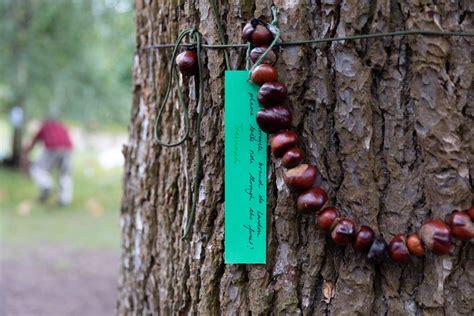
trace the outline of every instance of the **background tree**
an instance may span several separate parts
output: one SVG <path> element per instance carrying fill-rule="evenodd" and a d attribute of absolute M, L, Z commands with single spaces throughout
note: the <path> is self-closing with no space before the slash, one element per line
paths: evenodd
<path fill-rule="evenodd" d="M 30 1 L 2 0 L 0 4 L 0 63 L 0 113 L 7 113 L 12 106 L 21 106 L 25 111 L 28 118 L 42 118 L 51 112 L 64 119 L 79 121 L 90 126 L 116 122 L 123 124 L 129 119 L 130 73 L 133 35 L 133 6 L 129 0 L 98 1 L 86 0 L 81 1 L 51 0 Z M 21 145 L 21 128 L 14 133 L 13 159 L 18 162 Z"/>
<path fill-rule="evenodd" d="M 223 261 L 223 83 L 224 63 L 222 50 L 205 50 L 205 104 L 201 129 L 204 163 L 199 203 L 191 241 L 180 240 L 189 211 L 191 171 L 195 163 L 195 136 L 181 148 L 165 149 L 153 143 L 152 130 L 159 100 L 163 97 L 170 59 L 171 50 L 145 50 L 145 45 L 173 42 L 180 30 L 189 27 L 197 27 L 207 43 L 218 43 L 218 33 L 209 1 L 137 1 L 137 52 L 133 69 L 134 93 L 129 145 L 125 147 L 126 169 L 122 214 L 123 252 L 118 311 L 125 315 L 188 313 L 206 315 L 266 314 L 397 315 L 468 315 L 474 307 L 473 244 L 456 243 L 453 256 L 428 256 L 405 266 L 387 262 L 375 267 L 350 248 L 338 248 L 315 228 L 315 215 L 303 216 L 295 211 L 294 198 L 283 183 L 280 162 L 269 156 L 267 265 L 225 265 Z M 319 184 L 327 189 L 334 205 L 361 224 L 370 224 L 388 241 L 397 233 L 409 233 L 418 229 L 427 217 L 444 217 L 450 210 L 467 208 L 472 201 L 474 119 L 472 38 L 414 36 L 328 43 L 317 46 L 286 47 L 281 51 L 277 67 L 281 78 L 288 86 L 294 126 L 300 135 L 309 160 L 320 169 Z M 416 28 L 451 31 L 472 31 L 472 6 L 469 2 L 360 1 L 277 1 L 283 40 L 330 37 Z M 270 18 L 271 1 L 247 1 L 233 0 L 218 5 L 228 42 L 241 43 L 241 28 L 252 16 Z M 163 136 L 171 138 L 183 129 L 177 122 L 175 102 L 170 103 L 161 123 Z M 192 118 L 196 117 L 195 81 L 185 79 Z M 244 50 L 231 50 L 231 61 L 233 69 L 244 69 Z M 155 79 L 158 87 L 158 94 L 153 90 Z"/>

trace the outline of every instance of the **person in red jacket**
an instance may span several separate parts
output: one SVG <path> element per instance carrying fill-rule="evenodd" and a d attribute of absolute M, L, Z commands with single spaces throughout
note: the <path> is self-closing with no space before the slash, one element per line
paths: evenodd
<path fill-rule="evenodd" d="M 67 205 L 71 203 L 73 192 L 73 184 L 71 176 L 71 169 L 72 165 L 71 156 L 73 145 L 67 128 L 59 121 L 52 119 L 45 120 L 29 145 L 25 149 L 25 156 L 26 158 L 34 146 L 38 143 L 43 143 L 44 150 L 38 159 L 31 166 L 29 172 L 34 181 L 40 189 L 40 201 L 44 202 L 49 198 L 53 185 L 53 178 L 51 173 L 55 169 L 59 169 L 59 201 L 60 205 Z"/>

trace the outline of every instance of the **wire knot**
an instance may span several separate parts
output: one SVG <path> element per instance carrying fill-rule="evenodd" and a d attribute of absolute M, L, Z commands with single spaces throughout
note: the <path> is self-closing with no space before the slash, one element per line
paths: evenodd
<path fill-rule="evenodd" d="M 256 61 L 250 69 L 250 77 L 252 72 L 252 71 L 262 63 L 264 59 L 273 48 L 278 44 L 280 40 L 280 36 L 281 32 L 277 25 L 278 21 L 278 11 L 276 6 L 272 5 L 271 9 L 272 13 L 272 22 L 266 25 L 269 30 L 273 35 L 273 40 L 266 50 L 264 52 Z M 246 57 L 246 62 L 247 70 L 249 70 L 250 62 L 250 57 L 251 45 L 252 44 L 248 43 Z"/>

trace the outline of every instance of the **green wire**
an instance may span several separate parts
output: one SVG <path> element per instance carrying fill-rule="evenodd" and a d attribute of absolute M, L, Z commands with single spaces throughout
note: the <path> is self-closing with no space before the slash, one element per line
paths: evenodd
<path fill-rule="evenodd" d="M 224 32 L 218 12 L 217 7 L 215 0 L 210 1 L 216 23 L 217 28 L 221 44 L 226 46 L 226 41 L 225 39 Z M 231 69 L 230 65 L 230 61 L 229 54 L 226 48 L 222 48 L 224 49 L 224 57 L 227 71 Z"/>
<path fill-rule="evenodd" d="M 191 36 L 196 44 L 197 53 L 198 61 L 198 79 L 199 91 L 197 107 L 196 130 L 195 132 L 196 136 L 197 149 L 196 147 L 197 155 L 197 160 L 195 168 L 194 181 L 194 189 L 191 209 L 188 218 L 184 231 L 182 239 L 188 239 L 189 234 L 192 227 L 194 223 L 198 200 L 199 196 L 199 192 L 200 184 L 202 177 L 202 154 L 200 142 L 201 140 L 201 135 L 200 130 L 203 108 L 204 81 L 203 78 L 203 67 L 201 55 L 201 35 L 197 30 L 193 30 Z"/>
<path fill-rule="evenodd" d="M 252 46 L 250 42 L 247 43 L 246 58 L 246 70 L 250 70 L 250 66 L 251 62 L 250 55 L 252 48 Z"/>
<path fill-rule="evenodd" d="M 199 188 L 202 175 L 202 155 L 200 143 L 200 125 L 203 108 L 203 98 L 204 88 L 201 39 L 200 33 L 194 29 L 186 29 L 180 33 L 176 41 L 171 58 L 170 73 L 168 78 L 166 91 L 159 107 L 157 116 L 154 123 L 154 129 L 153 133 L 155 141 L 159 144 L 165 147 L 175 147 L 184 143 L 188 138 L 190 133 L 188 107 L 184 100 L 183 92 L 178 83 L 178 74 L 176 68 L 176 58 L 179 46 L 182 41 L 186 36 L 190 37 L 196 47 L 198 63 L 198 69 L 197 82 L 199 90 L 198 95 L 196 129 L 197 154 L 194 178 L 194 189 L 191 208 L 188 219 L 184 228 L 183 239 L 187 238 L 195 218 L 195 213 L 199 195 Z M 158 135 L 159 122 L 166 104 L 169 98 L 173 83 L 173 79 L 178 85 L 177 91 L 179 104 L 183 111 L 185 130 L 183 137 L 174 142 L 163 142 Z M 155 90 L 156 85 L 154 84 Z"/>
<path fill-rule="evenodd" d="M 464 37 L 474 37 L 474 32 L 450 32 L 436 31 L 417 29 L 412 30 L 390 32 L 355 35 L 342 37 L 328 38 L 304 40 L 298 40 L 282 42 L 275 44 L 276 47 L 307 45 L 338 41 L 354 40 L 385 37 L 391 37 L 413 35 L 438 36 L 445 37 L 457 36 Z M 248 44 L 202 44 L 202 48 L 211 49 L 240 48 L 246 48 Z M 157 44 L 153 45 L 145 46 L 144 49 L 149 49 L 172 48 L 177 44 Z M 185 43 L 180 45 L 186 47 L 192 47 L 194 44 Z"/>
<path fill-rule="evenodd" d="M 154 128 L 153 132 L 155 141 L 162 146 L 167 147 L 175 147 L 182 144 L 188 138 L 189 134 L 189 123 L 188 108 L 184 100 L 181 87 L 179 87 L 178 81 L 178 77 L 176 69 L 176 62 L 175 62 L 180 43 L 185 37 L 190 35 L 195 30 L 191 29 L 186 29 L 181 32 L 178 37 L 172 53 L 171 61 L 170 66 L 170 74 L 168 78 L 167 86 L 165 94 L 159 107 L 158 113 L 154 123 Z M 183 137 L 175 142 L 165 143 L 158 135 L 158 126 L 165 106 L 170 94 L 172 88 L 173 80 L 174 79 L 178 85 L 178 97 L 180 106 L 184 109 L 184 118 L 185 132 Z M 198 54 L 198 60 L 200 60 L 200 56 Z"/>

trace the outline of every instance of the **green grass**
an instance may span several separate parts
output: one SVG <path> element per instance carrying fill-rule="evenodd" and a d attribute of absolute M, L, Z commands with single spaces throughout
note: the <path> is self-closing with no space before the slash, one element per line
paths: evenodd
<path fill-rule="evenodd" d="M 4 244 L 24 246 L 37 246 L 45 242 L 53 242 L 79 248 L 104 248 L 119 249 L 120 235 L 118 220 L 121 196 L 121 169 L 104 170 L 98 165 L 94 153 L 75 153 L 74 160 L 74 199 L 72 205 L 65 207 L 59 207 L 57 203 L 57 193 L 52 196 L 46 204 L 42 204 L 37 201 L 38 190 L 27 175 L 19 173 L 18 171 L 0 168 L 0 242 Z"/>

